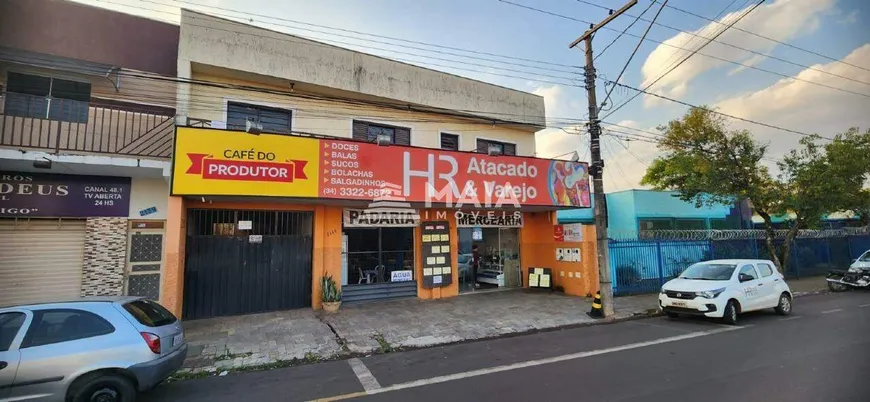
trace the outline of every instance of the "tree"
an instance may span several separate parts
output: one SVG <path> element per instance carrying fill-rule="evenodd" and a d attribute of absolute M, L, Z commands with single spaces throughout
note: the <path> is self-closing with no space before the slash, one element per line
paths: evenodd
<path fill-rule="evenodd" d="M 825 152 L 831 163 L 837 170 L 831 174 L 844 179 L 852 179 L 843 184 L 848 187 L 840 194 L 843 198 L 835 201 L 842 211 L 851 211 L 854 216 L 859 219 L 863 226 L 870 226 L 870 189 L 868 185 L 870 181 L 870 128 L 863 133 L 856 128 L 852 128 L 836 136 L 833 141 L 825 145 Z"/>
<path fill-rule="evenodd" d="M 641 182 L 658 190 L 675 190 L 683 201 L 692 201 L 698 206 L 714 204 L 733 204 L 736 200 L 748 199 L 754 210 L 764 221 L 766 246 L 771 259 L 783 273 L 788 262 L 791 244 L 800 229 L 816 227 L 826 214 L 841 210 L 850 205 L 862 205 L 862 185 L 870 173 L 864 146 L 870 144 L 870 136 L 849 132 L 839 135 L 830 144 L 820 145 L 821 137 L 813 136 L 802 139 L 801 149 L 791 151 L 777 164 L 781 172 L 775 179 L 763 162 L 768 146 L 757 142 L 748 130 L 729 130 L 723 117 L 704 107 L 690 109 L 681 119 L 671 121 L 661 129 L 664 135 L 658 146 L 664 155 L 654 160 Z M 779 215 L 793 216 L 781 247 L 776 247 L 776 232 L 772 218 Z"/>

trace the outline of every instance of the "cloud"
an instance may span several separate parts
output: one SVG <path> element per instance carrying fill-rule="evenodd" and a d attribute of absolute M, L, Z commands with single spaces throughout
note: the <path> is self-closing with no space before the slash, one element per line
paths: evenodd
<path fill-rule="evenodd" d="M 810 33 L 818 27 L 820 14 L 834 7 L 835 0 L 780 0 L 770 4 L 761 5 L 738 22 L 735 26 L 760 35 L 784 41 Z M 643 87 L 656 80 L 659 76 L 688 55 L 689 51 L 677 49 L 671 46 L 694 50 L 708 40 L 695 37 L 687 33 L 679 33 L 655 48 L 646 59 L 642 67 Z M 759 56 L 716 42 L 723 42 L 762 53 L 769 53 L 777 43 L 733 29 L 727 30 L 714 41 L 704 47 L 701 53 L 715 55 L 723 59 L 754 64 L 761 60 L 753 60 Z M 704 72 L 721 67 L 725 62 L 700 55 L 694 55 L 679 67 L 662 78 L 653 88 L 659 94 L 672 97 L 680 97 L 688 91 L 688 84 Z M 750 6 L 741 10 L 727 14 L 719 20 L 720 24 L 711 22 L 691 33 L 709 38 L 714 36 L 728 25 L 741 16 Z M 644 106 L 650 107 L 660 104 L 663 100 L 650 96 L 644 96 Z"/>
<path fill-rule="evenodd" d="M 845 16 L 842 20 L 838 21 L 839 23 L 846 24 L 852 24 L 857 22 L 858 20 L 859 11 L 857 10 L 853 10 L 852 12 Z"/>
<path fill-rule="evenodd" d="M 870 98 L 822 87 L 791 79 L 782 79 L 768 87 L 718 102 L 715 106 L 725 113 L 807 133 L 817 133 L 823 136 L 830 137 L 851 127 L 870 128 Z M 798 146 L 800 135 L 731 119 L 732 128 L 747 128 L 760 140 L 770 143 L 771 156 L 777 158 L 785 152 Z M 798 73 L 796 77 L 806 80 L 870 95 L 870 85 L 860 84 L 817 71 L 807 69 Z M 856 68 L 840 62 L 813 65 L 812 68 L 870 83 L 870 71 Z M 870 43 L 855 49 L 841 61 L 858 66 L 870 66 Z"/>

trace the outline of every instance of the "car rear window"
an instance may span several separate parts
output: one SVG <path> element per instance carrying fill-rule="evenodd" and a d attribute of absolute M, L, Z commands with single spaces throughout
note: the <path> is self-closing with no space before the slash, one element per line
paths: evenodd
<path fill-rule="evenodd" d="M 178 320 L 174 315 L 159 304 L 149 300 L 137 300 L 123 305 L 124 309 L 128 312 L 141 324 L 150 327 L 158 327 L 174 323 Z"/>

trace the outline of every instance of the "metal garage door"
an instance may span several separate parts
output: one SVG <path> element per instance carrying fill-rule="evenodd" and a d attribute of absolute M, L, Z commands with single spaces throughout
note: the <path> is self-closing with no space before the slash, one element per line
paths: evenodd
<path fill-rule="evenodd" d="M 185 247 L 186 258 L 184 280 L 183 317 L 189 319 L 252 313 L 306 307 L 311 305 L 313 213 L 306 212 L 204 210 L 188 210 L 188 234 Z"/>
<path fill-rule="evenodd" d="M 55 300 L 80 296 L 85 236 L 85 220 L 22 220 L 0 219 L 0 306 Z"/>

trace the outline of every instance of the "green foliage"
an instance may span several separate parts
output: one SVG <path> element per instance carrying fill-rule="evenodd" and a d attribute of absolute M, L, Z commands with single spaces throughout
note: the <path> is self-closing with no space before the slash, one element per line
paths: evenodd
<path fill-rule="evenodd" d="M 819 135 L 801 138 L 801 147 L 786 154 L 778 165 L 780 173 L 775 179 L 762 162 L 767 152 L 767 145 L 757 142 L 748 130 L 729 130 L 722 117 L 703 107 L 690 109 L 681 119 L 672 121 L 660 129 L 665 134 L 658 147 L 665 154 L 653 161 L 641 182 L 658 190 L 675 190 L 682 200 L 693 202 L 698 206 L 716 204 L 732 204 L 737 200 L 748 199 L 756 212 L 764 220 L 767 231 L 767 246 L 771 258 L 782 271 L 788 261 L 790 243 L 800 229 L 816 227 L 826 214 L 848 210 L 862 217 L 866 222 L 870 221 L 870 190 L 863 188 L 870 178 L 870 129 L 863 134 L 854 128 L 824 143 Z M 795 216 L 782 247 L 775 247 L 772 217 L 776 215 Z"/>
<path fill-rule="evenodd" d="M 621 265 L 616 268 L 616 280 L 619 285 L 631 285 L 641 280 L 642 277 L 637 267 L 633 265 Z"/>
<path fill-rule="evenodd" d="M 321 278 L 321 286 L 322 302 L 341 302 L 341 289 L 337 287 L 335 282 L 331 275 L 327 275 Z"/>

